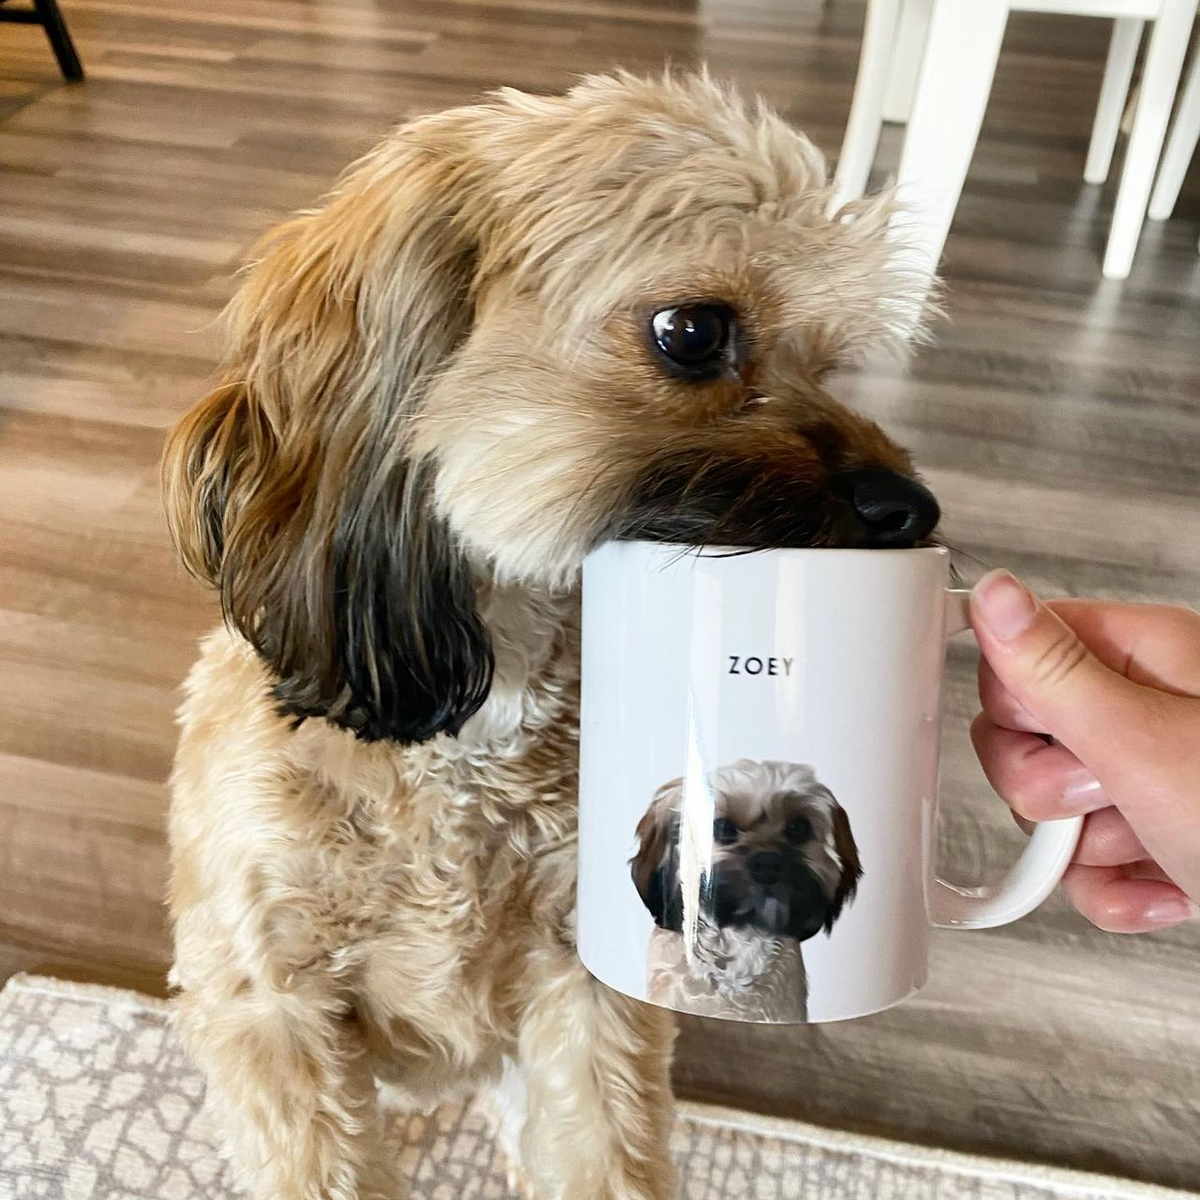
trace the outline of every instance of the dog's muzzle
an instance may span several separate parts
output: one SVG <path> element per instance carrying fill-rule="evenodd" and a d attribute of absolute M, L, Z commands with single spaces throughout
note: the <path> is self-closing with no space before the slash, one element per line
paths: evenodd
<path fill-rule="evenodd" d="M 637 482 L 626 510 L 604 536 L 692 545 L 721 545 L 748 549 L 822 546 L 876 548 L 899 548 L 920 545 L 933 532 L 941 515 L 936 499 L 919 481 L 895 471 L 878 467 L 856 469 L 834 475 L 823 483 L 797 475 L 787 458 L 764 460 L 733 455 L 664 456 Z"/>
<path fill-rule="evenodd" d="M 746 873 L 738 881 L 718 878 L 711 896 L 710 915 L 719 926 L 750 928 L 771 936 L 790 937 L 803 942 L 823 929 L 831 903 L 816 876 L 800 863 L 789 863 L 783 854 L 759 851 L 746 862 Z"/>

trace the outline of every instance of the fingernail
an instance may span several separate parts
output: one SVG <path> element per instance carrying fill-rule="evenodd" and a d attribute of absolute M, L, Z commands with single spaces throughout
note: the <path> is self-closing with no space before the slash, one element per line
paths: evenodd
<path fill-rule="evenodd" d="M 1102 799 L 1104 794 L 1103 786 L 1097 778 L 1084 767 L 1071 772 L 1065 777 L 1063 791 L 1064 798 L 1073 801 L 1090 801 Z"/>
<path fill-rule="evenodd" d="M 1036 612 L 1036 602 L 1030 592 L 1007 571 L 995 569 L 978 582 L 974 590 L 975 608 L 986 628 L 998 639 L 1004 641 L 1013 639 L 1025 631 L 1031 624 Z"/>
<path fill-rule="evenodd" d="M 1200 907 L 1186 897 L 1180 896 L 1157 901 L 1147 906 L 1143 913 L 1144 919 L 1150 923 L 1164 926 L 1177 924 L 1200 917 Z"/>

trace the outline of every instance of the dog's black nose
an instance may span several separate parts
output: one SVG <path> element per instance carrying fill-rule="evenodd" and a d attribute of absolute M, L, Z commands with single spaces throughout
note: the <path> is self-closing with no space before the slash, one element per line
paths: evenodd
<path fill-rule="evenodd" d="M 834 491 L 847 502 L 860 526 L 859 536 L 863 545 L 882 548 L 914 545 L 928 536 L 937 525 L 940 515 L 938 503 L 930 491 L 917 481 L 894 471 L 878 468 L 870 468 L 852 471 L 838 477 L 834 486 Z"/>
<path fill-rule="evenodd" d="M 785 859 L 782 854 L 773 852 L 761 852 L 751 855 L 748 861 L 748 869 L 752 879 L 756 882 L 765 885 L 777 883 L 782 874 Z"/>

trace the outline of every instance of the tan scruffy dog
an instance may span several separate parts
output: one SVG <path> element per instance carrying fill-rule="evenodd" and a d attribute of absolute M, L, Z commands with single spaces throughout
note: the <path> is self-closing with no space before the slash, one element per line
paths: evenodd
<path fill-rule="evenodd" d="M 239 1177 L 256 1200 L 393 1200 L 402 1192 L 381 1150 L 376 1083 L 391 1084 L 415 1104 L 496 1079 L 506 1059 L 518 1060 L 528 1082 L 523 1162 L 541 1200 L 663 1200 L 672 1195 L 669 1016 L 604 990 L 585 973 L 573 952 L 579 566 L 588 549 L 610 537 L 743 545 L 912 545 L 930 533 L 938 512 L 901 449 L 822 390 L 822 374 L 847 354 L 912 324 L 908 290 L 891 266 L 884 208 L 866 203 L 828 220 L 824 162 L 809 142 L 761 107 L 746 106 L 703 77 L 644 81 L 624 76 L 586 79 L 563 98 L 512 93 L 405 125 L 347 172 L 323 206 L 289 221 L 268 238 L 231 307 L 233 341 L 224 382 L 193 410 L 171 438 L 165 468 L 170 525 L 188 567 L 219 588 L 228 627 L 208 637 L 186 687 L 171 820 L 178 1026 L 207 1077 L 209 1099 Z"/>

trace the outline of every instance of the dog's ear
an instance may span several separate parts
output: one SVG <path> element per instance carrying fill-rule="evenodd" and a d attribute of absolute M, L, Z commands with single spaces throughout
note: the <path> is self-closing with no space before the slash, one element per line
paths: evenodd
<path fill-rule="evenodd" d="M 638 850 L 631 861 L 631 876 L 640 897 L 658 927 L 682 932 L 683 908 L 677 865 L 677 845 L 679 833 L 679 804 L 682 794 L 682 779 L 677 779 L 661 787 L 637 826 Z"/>
<path fill-rule="evenodd" d="M 827 909 L 824 924 L 825 932 L 829 933 L 846 903 L 853 898 L 862 872 L 858 851 L 847 814 L 840 805 L 833 801 L 831 809 L 834 844 L 841 870 L 836 889 Z"/>
<path fill-rule="evenodd" d="M 297 718 L 322 716 L 364 738 L 417 742 L 444 730 L 454 735 L 487 698 L 493 667 L 490 639 L 476 608 L 473 575 L 454 537 L 433 511 L 430 469 L 408 455 L 408 427 L 431 377 L 470 330 L 475 249 L 464 207 L 474 185 L 455 148 L 453 122 L 446 115 L 404 129 L 348 171 L 323 208 L 289 221 L 267 239 L 229 310 L 234 344 L 225 383 L 203 400 L 172 434 L 163 463 L 168 524 L 190 570 L 218 587 L 227 621 L 245 636 L 274 671 L 279 708 Z"/>

